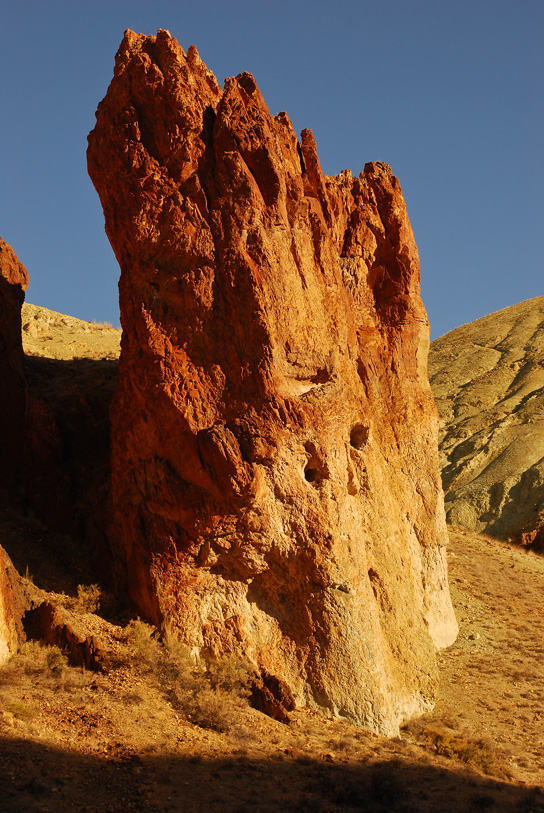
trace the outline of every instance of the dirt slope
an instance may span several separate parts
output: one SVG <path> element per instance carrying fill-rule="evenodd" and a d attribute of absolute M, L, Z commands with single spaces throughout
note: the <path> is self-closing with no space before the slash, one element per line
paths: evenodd
<path fill-rule="evenodd" d="M 134 635 L 123 617 L 113 623 L 86 611 L 85 597 L 94 593 L 87 589 L 77 598 L 70 549 L 63 558 L 68 567 L 64 581 L 62 563 L 40 560 L 39 550 L 51 542 L 36 525 L 2 512 L 0 532 L 19 569 L 25 570 L 27 553 L 37 586 L 57 588 L 48 598 L 71 606 L 110 657 L 106 673 L 85 672 L 65 665 L 58 652 L 29 644 L 0 671 L 0 811 L 64 811 L 351 810 L 450 811 L 491 810 L 544 812 L 544 748 L 542 726 L 544 691 L 544 624 L 540 600 L 544 586 L 544 559 L 466 532 L 453 532 L 450 556 L 452 591 L 462 630 L 458 642 L 441 656 L 441 690 L 435 712 L 409 725 L 397 740 L 388 740 L 302 709 L 292 712 L 286 725 L 250 708 L 244 700 L 187 683 L 163 658 L 161 644 Z M 192 697 L 200 698 L 197 710 Z"/>
<path fill-rule="evenodd" d="M 526 301 L 463 326 L 434 341 L 431 346 L 429 361 L 430 380 L 441 418 L 440 447 L 442 475 L 449 523 L 505 539 L 518 537 L 544 508 L 544 297 Z"/>

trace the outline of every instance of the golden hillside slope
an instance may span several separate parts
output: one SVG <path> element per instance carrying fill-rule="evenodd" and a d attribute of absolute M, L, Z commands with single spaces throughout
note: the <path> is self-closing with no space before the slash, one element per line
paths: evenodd
<path fill-rule="evenodd" d="M 88 322 L 34 305 L 25 302 L 22 309 L 22 332 L 23 348 L 26 355 L 56 359 L 69 360 L 81 358 L 114 359 L 119 357 L 120 350 L 121 330 L 102 323 Z"/>
<path fill-rule="evenodd" d="M 431 343 L 429 374 L 441 419 L 440 454 L 448 523 L 503 538 L 516 538 L 544 509 L 544 296 L 508 308 L 456 329 Z"/>

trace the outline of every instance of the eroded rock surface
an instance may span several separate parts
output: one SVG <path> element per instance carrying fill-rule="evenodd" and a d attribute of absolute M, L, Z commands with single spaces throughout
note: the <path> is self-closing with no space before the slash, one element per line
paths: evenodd
<path fill-rule="evenodd" d="M 20 578 L 5 550 L 0 545 L 0 665 L 8 660 L 11 655 L 15 653 L 23 637 L 21 620 L 24 606 L 21 596 L 22 591 Z"/>
<path fill-rule="evenodd" d="M 440 455 L 448 521 L 452 524 L 501 538 L 519 539 L 525 533 L 537 535 L 539 514 L 544 514 L 544 297 L 526 301 L 463 326 L 432 342 L 429 364 L 431 383 L 441 418 Z M 527 535 L 523 543 L 533 544 Z"/>
<path fill-rule="evenodd" d="M 452 643 L 457 629 L 449 597 L 445 559 L 446 530 L 438 471 L 436 411 L 427 378 L 428 322 L 420 299 L 418 257 L 399 182 L 386 164 L 370 163 L 356 179 L 348 170 L 333 178 L 322 174 L 312 133 L 304 130 L 299 142 L 287 114 L 271 115 L 250 73 L 226 80 L 223 92 L 192 46 L 186 54 L 167 31 L 148 38 L 128 31 L 117 54 L 114 77 L 89 138 L 88 167 L 105 212 L 106 229 L 121 268 L 120 298 L 123 333 L 118 386 L 112 409 L 112 543 L 120 582 L 148 619 L 173 628 L 201 656 L 240 652 L 288 687 L 297 703 L 320 707 L 387 734 L 396 734 L 400 721 L 432 707 L 436 689 L 435 647 Z"/>
<path fill-rule="evenodd" d="M 21 337 L 21 309 L 24 299 L 24 292 L 28 286 L 28 275 L 25 267 L 21 264 L 12 248 L 0 238 L 0 379 L 2 383 L 0 389 L 0 487 L 13 487 L 21 459 L 24 440 L 25 414 L 25 384 L 23 372 L 23 355 Z"/>

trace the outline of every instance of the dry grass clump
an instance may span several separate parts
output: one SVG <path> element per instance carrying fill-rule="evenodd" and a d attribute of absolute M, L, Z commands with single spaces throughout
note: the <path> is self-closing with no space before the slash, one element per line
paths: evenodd
<path fill-rule="evenodd" d="M 408 732 L 416 739 L 419 744 L 432 749 L 437 755 L 451 759 L 458 760 L 488 775 L 499 778 L 512 778 L 512 773 L 504 757 L 498 750 L 493 743 L 482 738 L 472 738 L 447 726 L 437 723 L 425 725 L 423 722 L 415 720 L 407 724 L 403 730 Z"/>
<path fill-rule="evenodd" d="M 20 720 L 30 720 L 34 718 L 38 712 L 36 708 L 25 702 L 19 700 L 7 699 L 2 704 L 4 711 L 16 718 Z"/>
<path fill-rule="evenodd" d="M 113 326 L 111 322 L 107 321 L 97 321 L 96 319 L 92 319 L 89 324 L 90 324 L 92 328 L 97 329 L 97 328 L 102 329 L 112 329 Z"/>
<path fill-rule="evenodd" d="M 91 676 L 80 669 L 70 667 L 64 653 L 56 646 L 50 646 L 31 640 L 24 643 L 18 652 L 0 667 L 0 722 L 8 723 L 11 717 L 21 721 L 28 722 L 38 715 L 40 710 L 30 699 L 36 688 L 55 693 L 73 692 L 80 689 L 89 682 Z"/>
<path fill-rule="evenodd" d="M 57 601 L 75 614 L 94 613 L 100 608 L 103 598 L 101 589 L 98 584 L 84 585 L 79 584 L 77 588 L 77 596 L 73 597 L 65 594 L 61 594 L 57 596 Z"/>
<path fill-rule="evenodd" d="M 48 646 L 32 639 L 22 644 L 18 653 L 11 657 L 9 661 L 0 668 L 0 687 L 17 684 L 17 682 L 25 679 L 52 678 L 53 682 L 59 679 L 68 668 L 67 658 L 57 646 Z"/>
<path fill-rule="evenodd" d="M 247 704 L 251 669 L 245 662 L 233 656 L 205 663 L 195 662 L 188 647 L 171 634 L 166 634 L 162 640 L 155 628 L 138 619 L 129 623 L 126 630 L 126 640 L 130 655 L 131 663 L 148 675 L 154 678 L 168 702 L 189 721 L 200 727 L 221 732 L 229 732 L 239 727 L 240 713 Z"/>
<path fill-rule="evenodd" d="M 357 749 L 358 744 L 356 738 L 345 736 L 338 737 L 332 738 L 327 741 L 327 746 L 333 750 L 333 751 L 338 752 L 350 753 Z"/>

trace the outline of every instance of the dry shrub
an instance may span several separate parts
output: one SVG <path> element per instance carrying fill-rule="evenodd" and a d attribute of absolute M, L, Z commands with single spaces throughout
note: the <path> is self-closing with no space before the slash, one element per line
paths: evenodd
<path fill-rule="evenodd" d="M 38 684 L 54 692 L 64 692 L 79 689 L 88 684 L 91 679 L 89 674 L 80 669 L 69 666 L 66 655 L 56 646 L 50 646 L 33 640 L 24 643 L 17 654 L 13 655 L 0 669 L 0 699 L 9 712 L 9 704 L 20 703 L 19 698 L 34 688 Z M 16 716 L 20 717 L 26 707 L 25 703 L 20 707 L 21 713 L 11 712 Z"/>
<path fill-rule="evenodd" d="M 75 614 L 94 613 L 100 608 L 102 597 L 102 593 L 100 587 L 96 584 L 90 585 L 78 585 L 77 592 L 77 598 L 63 594 L 59 595 L 57 599 L 59 603 Z"/>
<path fill-rule="evenodd" d="M 34 578 L 32 574 L 30 573 L 28 563 L 26 566 L 25 573 L 23 577 L 23 581 L 31 585 L 34 585 Z"/>
<path fill-rule="evenodd" d="M 203 728 L 224 732 L 232 731 L 239 726 L 240 714 L 247 702 L 250 669 L 239 659 L 234 657 L 227 657 L 207 663 L 205 670 L 200 670 L 185 653 L 177 664 L 178 671 L 176 683 L 170 686 L 170 698 L 174 706 L 179 710 L 193 723 Z M 170 666 L 173 660 L 170 653 Z"/>
<path fill-rule="evenodd" d="M 183 698 L 183 710 L 190 721 L 202 728 L 214 730 L 220 732 L 228 732 L 238 723 L 240 707 L 237 699 L 230 693 L 218 688 L 213 688 L 208 685 L 203 685 Z"/>
<path fill-rule="evenodd" d="M 29 703 L 17 700 L 7 700 L 4 704 L 4 709 L 18 719 L 23 720 L 30 720 L 37 715 L 37 710 L 32 706 Z"/>
<path fill-rule="evenodd" d="M 327 746 L 332 750 L 338 752 L 340 751 L 349 752 L 353 750 L 355 746 L 355 743 L 353 739 L 346 737 L 340 737 L 338 738 L 332 738 L 327 741 Z"/>
<path fill-rule="evenodd" d="M 126 638 L 126 643 L 131 651 L 130 655 L 130 659 L 136 666 L 145 667 L 146 669 L 153 668 L 158 661 L 160 656 L 160 644 L 158 640 L 156 629 L 153 626 L 142 621 L 138 619 L 130 621 L 125 630 Z"/>
<path fill-rule="evenodd" d="M 203 664 L 195 662 L 188 647 L 172 634 L 167 632 L 161 641 L 155 628 L 138 619 L 127 625 L 126 636 L 131 662 L 149 675 L 153 675 L 163 694 L 175 709 L 196 725 L 205 728 L 223 732 L 234 730 L 239 723 L 240 712 L 247 701 L 251 668 L 240 659 L 233 656 L 223 658 Z"/>
<path fill-rule="evenodd" d="M 482 738 L 476 739 L 442 725 L 436 724 L 425 725 L 417 721 L 412 721 L 403 728 L 413 734 L 419 743 L 432 749 L 436 754 L 451 759 L 456 759 L 486 774 L 499 778 L 511 778 L 512 773 L 504 758 L 493 743 Z"/>
<path fill-rule="evenodd" d="M 66 657 L 59 647 L 55 646 L 48 646 L 45 653 L 45 657 L 48 669 L 54 673 L 58 673 L 63 670 L 68 666 L 68 661 Z"/>
<path fill-rule="evenodd" d="M 0 670 L 0 685 L 7 685 L 12 684 L 23 677 L 30 677 L 34 678 L 40 675 L 45 676 L 51 675 L 58 676 L 59 672 L 67 667 L 67 658 L 57 646 L 50 646 L 34 640 L 30 640 L 22 644 L 19 650 Z"/>

